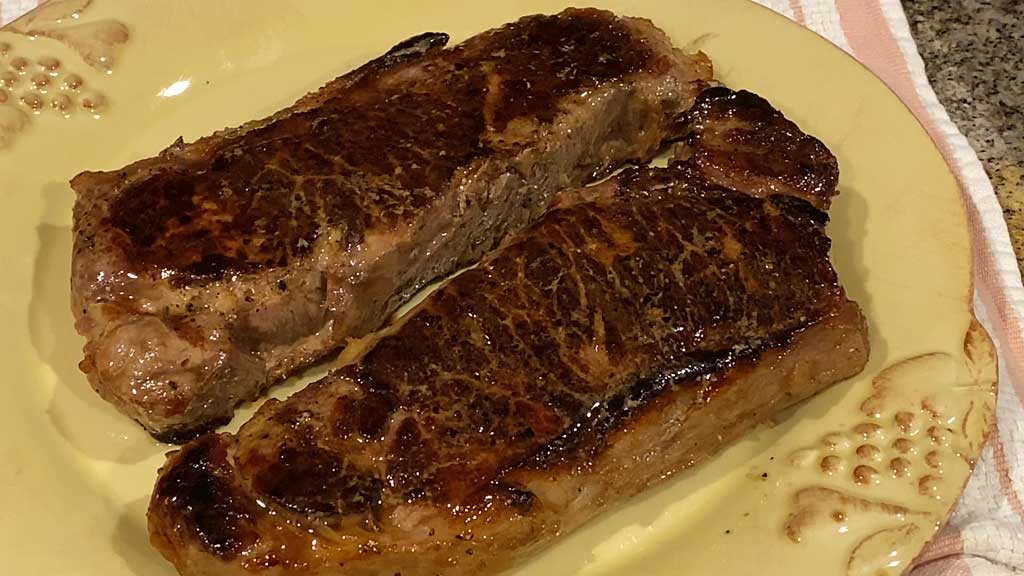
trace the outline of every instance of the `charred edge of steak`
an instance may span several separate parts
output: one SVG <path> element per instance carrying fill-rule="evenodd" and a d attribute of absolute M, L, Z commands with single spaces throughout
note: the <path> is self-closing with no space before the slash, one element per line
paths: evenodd
<path fill-rule="evenodd" d="M 166 474 L 162 475 L 156 486 L 150 512 L 152 521 L 154 513 L 161 519 L 173 518 L 181 522 L 162 528 L 172 530 L 174 534 L 161 534 L 169 540 L 190 539 L 194 536 L 208 552 L 224 560 L 230 560 L 259 539 L 249 498 L 238 486 L 223 443 L 218 435 L 207 435 L 186 446 L 172 461 Z"/>
<path fill-rule="evenodd" d="M 447 45 L 450 37 L 447 33 L 437 32 L 425 32 L 409 38 L 395 45 L 376 61 L 377 68 L 387 68 L 417 58 L 432 49 Z"/>
<path fill-rule="evenodd" d="M 309 93 L 296 102 L 290 111 L 301 111 L 315 106 L 323 101 L 325 95 L 328 96 L 338 90 L 343 90 L 354 85 L 360 81 L 369 78 L 390 68 L 411 62 L 426 55 L 433 50 L 444 48 L 450 39 L 448 33 L 436 32 L 426 32 L 411 37 L 398 43 L 382 55 L 368 62 L 348 73 L 330 81 L 317 91 Z"/>
<path fill-rule="evenodd" d="M 533 492 L 497 480 L 493 485 L 497 490 L 494 491 L 499 494 L 504 494 L 506 503 L 514 510 L 518 513 L 524 515 L 529 513 L 537 501 L 537 496 Z"/>
<path fill-rule="evenodd" d="M 776 336 L 769 340 L 743 345 L 735 349 L 701 353 L 692 353 L 681 358 L 677 368 L 646 376 L 640 376 L 625 390 L 615 394 L 605 401 L 592 407 L 587 413 L 585 418 L 577 420 L 565 433 L 551 441 L 522 463 L 511 468 L 537 468 L 552 465 L 561 461 L 585 461 L 597 455 L 611 433 L 634 414 L 642 413 L 652 402 L 680 387 L 697 385 L 741 364 L 754 363 L 768 351 L 785 346 L 798 333 L 806 328 L 801 327 Z"/>
<path fill-rule="evenodd" d="M 744 90 L 734 91 L 722 85 L 702 90 L 691 108 L 678 119 L 675 133 L 681 135 L 675 148 L 673 161 L 692 164 L 708 182 L 761 197 L 772 192 L 789 194 L 805 198 L 823 210 L 827 209 L 838 185 L 839 171 L 837 159 L 819 139 L 805 133 L 761 96 Z"/>
<path fill-rule="evenodd" d="M 232 416 L 224 416 L 186 425 L 179 425 L 159 430 L 147 430 L 153 438 L 159 442 L 171 444 L 183 444 L 188 441 L 202 435 L 212 431 L 230 422 Z M 146 426 L 140 422 L 140 425 Z"/>
<path fill-rule="evenodd" d="M 801 219 L 811 222 L 819 228 L 823 230 L 830 220 L 829 214 L 803 198 L 799 197 L 781 194 L 775 194 L 770 196 L 770 201 L 776 206 L 790 214 L 793 219 Z"/>

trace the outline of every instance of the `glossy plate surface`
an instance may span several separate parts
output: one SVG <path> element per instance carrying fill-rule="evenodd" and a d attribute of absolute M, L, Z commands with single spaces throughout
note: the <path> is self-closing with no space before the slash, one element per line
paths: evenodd
<path fill-rule="evenodd" d="M 516 574 L 750 574 L 882 575 L 902 573 L 947 516 L 967 478 L 992 418 L 996 372 L 993 347 L 971 314 L 971 262 L 966 220 L 954 179 L 924 131 L 893 94 L 864 68 L 814 34 L 745 0 L 633 1 L 595 2 L 623 14 L 649 17 L 680 45 L 708 52 L 722 81 L 764 95 L 808 132 L 821 138 L 840 158 L 842 192 L 832 210 L 833 259 L 850 295 L 862 305 L 870 322 L 873 355 L 865 374 L 832 388 L 739 442 L 713 461 L 617 508 L 542 554 Z M 271 113 L 411 35 L 428 30 L 449 31 L 455 41 L 526 14 L 561 10 L 560 2 L 350 2 L 290 0 L 162 0 L 151 2 L 54 0 L 0 31 L 0 247 L 4 269 L 0 278 L 1 348 L 7 375 L 0 411 L 0 539 L 5 547 L 0 574 L 172 575 L 174 572 L 148 545 L 144 508 L 166 450 L 97 398 L 77 368 L 82 341 L 74 332 L 69 305 L 70 224 L 73 195 L 66 181 L 84 169 L 112 169 L 157 152 L 180 136 L 188 140 Z M 281 397 L 301 384 L 293 382 L 274 391 Z"/>

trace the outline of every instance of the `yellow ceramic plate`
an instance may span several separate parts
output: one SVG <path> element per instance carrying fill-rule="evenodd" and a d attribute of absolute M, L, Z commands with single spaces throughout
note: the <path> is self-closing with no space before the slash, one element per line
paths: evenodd
<path fill-rule="evenodd" d="M 995 373 L 992 345 L 972 317 L 969 237 L 955 182 L 922 128 L 881 82 L 826 41 L 745 0 L 623 1 L 597 2 L 624 14 L 650 17 L 680 44 L 708 52 L 722 81 L 763 94 L 838 155 L 842 193 L 832 209 L 833 258 L 850 295 L 862 305 L 870 321 L 873 356 L 864 375 L 834 387 L 730 448 L 717 459 L 616 509 L 535 559 L 519 574 L 898 574 L 904 570 L 950 512 L 976 458 L 993 413 Z M 350 2 L 289 0 L 166 0 L 147 2 L 53 0 L 0 32 L 0 238 L 3 254 L 0 281 L 0 351 L 7 376 L 0 411 L 0 543 L 0 573 L 11 575 L 167 575 L 173 572 L 148 545 L 144 513 L 152 482 L 166 450 L 97 398 L 77 369 L 82 341 L 73 330 L 68 291 L 73 194 L 66 181 L 84 169 L 113 169 L 162 149 L 181 135 L 187 140 L 273 112 L 410 35 L 427 30 L 448 31 L 457 40 L 528 13 L 558 11 L 559 2 Z"/>

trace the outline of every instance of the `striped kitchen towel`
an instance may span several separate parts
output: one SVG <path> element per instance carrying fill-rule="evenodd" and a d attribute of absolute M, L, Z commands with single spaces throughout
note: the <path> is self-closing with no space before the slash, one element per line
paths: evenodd
<path fill-rule="evenodd" d="M 1006 576 L 1024 573 L 1024 399 L 1024 289 L 1001 208 L 978 157 L 950 119 L 931 88 L 899 0 L 755 0 L 827 38 L 867 66 L 901 98 L 926 129 L 957 177 L 967 209 L 974 250 L 976 314 L 994 339 L 999 352 L 1000 385 L 996 428 L 953 516 L 919 558 L 912 576 Z M 38 5 L 37 0 L 0 0 L 0 26 Z"/>

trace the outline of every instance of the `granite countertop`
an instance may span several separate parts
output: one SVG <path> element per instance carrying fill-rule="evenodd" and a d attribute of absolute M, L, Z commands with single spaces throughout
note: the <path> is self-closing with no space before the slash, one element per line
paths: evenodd
<path fill-rule="evenodd" d="M 1024 0 L 903 0 L 903 6 L 926 67 L 927 74 L 942 104 L 978 154 L 993 184 L 1006 218 L 1019 263 L 1024 267 Z"/>

